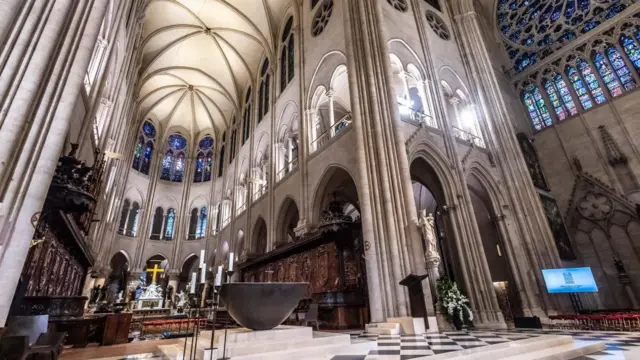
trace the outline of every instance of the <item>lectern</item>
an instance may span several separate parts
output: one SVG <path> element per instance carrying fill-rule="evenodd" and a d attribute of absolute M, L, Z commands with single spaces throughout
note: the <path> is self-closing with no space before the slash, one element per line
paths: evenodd
<path fill-rule="evenodd" d="M 423 290 L 421 284 L 424 279 L 428 277 L 428 275 L 420 275 L 410 274 L 398 283 L 401 285 L 407 287 L 409 294 L 410 308 L 411 312 L 411 316 L 415 318 L 421 317 L 425 319 L 425 324 L 428 324 L 427 311 L 425 303 Z"/>

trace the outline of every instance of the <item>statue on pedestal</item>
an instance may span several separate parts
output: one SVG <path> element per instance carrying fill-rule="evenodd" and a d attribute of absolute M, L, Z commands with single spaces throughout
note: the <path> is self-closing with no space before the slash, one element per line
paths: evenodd
<path fill-rule="evenodd" d="M 424 240 L 426 245 L 425 257 L 427 260 L 432 257 L 440 257 L 438 252 L 437 237 L 435 226 L 435 220 L 432 214 L 430 212 L 427 216 L 426 210 L 420 210 L 420 217 L 418 223 Z"/>

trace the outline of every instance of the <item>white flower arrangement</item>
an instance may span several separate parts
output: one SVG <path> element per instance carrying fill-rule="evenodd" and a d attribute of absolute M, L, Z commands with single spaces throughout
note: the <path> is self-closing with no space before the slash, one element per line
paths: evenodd
<path fill-rule="evenodd" d="M 473 321 L 473 314 L 470 308 L 468 298 L 462 294 L 458 288 L 456 283 L 448 279 L 443 278 L 438 280 L 437 287 L 439 298 L 439 303 L 452 320 L 455 315 L 459 317 L 461 323 L 465 324 L 465 316 L 468 321 Z"/>

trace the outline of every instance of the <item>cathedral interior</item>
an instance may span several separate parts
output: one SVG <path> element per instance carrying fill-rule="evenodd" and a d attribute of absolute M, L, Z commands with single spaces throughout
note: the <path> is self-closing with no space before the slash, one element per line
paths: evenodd
<path fill-rule="evenodd" d="M 640 85 L 640 0 L 2 0 L 0 8 L 0 96 L 0 289 L 0 347 L 18 319 L 48 315 L 48 329 L 66 333 L 65 346 L 110 345 L 149 339 L 188 337 L 189 331 L 174 326 L 181 318 L 204 332 L 241 324 L 229 305 L 215 311 L 219 274 L 223 283 L 306 284 L 287 323 L 326 331 L 374 333 L 405 319 L 419 319 L 424 333 L 461 329 L 446 304 L 450 290 L 461 296 L 462 329 L 496 332 L 530 328 L 640 332 L 640 95 L 633 94 Z M 586 270 L 595 290 L 581 290 L 572 277 Z M 565 290 L 551 290 L 552 270 L 564 271 Z M 202 320 L 193 320 L 192 309 L 208 309 Z"/>

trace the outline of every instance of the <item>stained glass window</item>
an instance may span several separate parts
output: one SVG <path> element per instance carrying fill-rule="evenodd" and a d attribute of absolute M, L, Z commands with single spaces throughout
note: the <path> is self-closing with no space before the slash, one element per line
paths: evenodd
<path fill-rule="evenodd" d="M 594 105 L 583 82 L 580 76 L 574 67 L 567 65 L 565 69 L 565 73 L 573 87 L 582 106 L 586 110 L 590 109 Z"/>
<path fill-rule="evenodd" d="M 281 65 L 280 72 L 281 82 L 280 84 L 282 92 L 293 78 L 294 74 L 294 44 L 292 28 L 293 24 L 293 17 L 289 17 L 284 27 L 281 40 Z"/>
<path fill-rule="evenodd" d="M 605 96 L 592 69 L 590 65 L 585 61 L 579 58 L 578 57 L 576 63 L 581 73 L 583 78 L 591 92 L 591 93 L 597 104 L 603 104 L 606 100 Z"/>
<path fill-rule="evenodd" d="M 594 64 L 596 68 L 600 74 L 611 95 L 614 97 L 622 94 L 622 90 L 619 82 L 616 76 L 608 62 L 605 57 L 602 53 L 599 52 L 594 54 L 593 58 Z"/>
<path fill-rule="evenodd" d="M 268 72 L 269 68 L 269 63 L 268 59 L 265 59 L 262 65 L 260 75 L 261 79 L 260 83 L 258 105 L 258 122 L 260 122 L 264 116 L 269 112 L 270 103 L 270 76 Z"/>
<path fill-rule="evenodd" d="M 578 112 L 571 94 L 562 76 L 557 73 L 553 75 L 552 79 L 563 103 L 565 108 L 571 116 L 576 115 Z"/>
<path fill-rule="evenodd" d="M 196 238 L 202 238 L 206 236 L 207 222 L 207 208 L 203 206 L 200 210 L 200 215 L 197 227 L 196 234 Z"/>
<path fill-rule="evenodd" d="M 623 86 L 626 91 L 631 90 L 635 88 L 636 84 L 630 71 L 626 65 L 622 57 L 615 46 L 609 46 L 605 51 L 608 59 Z"/>
<path fill-rule="evenodd" d="M 243 146 L 248 139 L 250 135 L 251 115 L 251 87 L 248 88 L 245 100 L 245 107 L 243 115 L 243 131 L 242 142 Z"/>
<path fill-rule="evenodd" d="M 184 175 L 184 173 L 187 145 L 187 141 L 185 137 L 178 133 L 170 135 L 167 141 L 167 146 L 162 161 L 160 179 L 175 182 L 182 182 Z"/>
<path fill-rule="evenodd" d="M 640 50 L 637 43 L 633 39 L 633 38 L 623 34 L 620 38 L 620 42 L 628 56 L 631 61 L 636 69 L 640 70 Z"/>
<path fill-rule="evenodd" d="M 169 208 L 167 212 L 166 221 L 165 225 L 164 238 L 165 240 L 169 240 L 173 239 L 174 232 L 175 216 L 175 211 L 173 208 Z"/>
<path fill-rule="evenodd" d="M 544 100 L 538 88 L 532 85 L 527 85 L 523 94 L 523 99 L 533 125 L 536 130 L 542 130 L 542 129 L 552 125 L 552 120 L 544 101 Z"/>
<path fill-rule="evenodd" d="M 212 150 L 214 142 L 213 138 L 210 136 L 206 136 L 199 142 L 198 149 L 198 153 L 196 157 L 194 180 L 195 183 L 210 181 L 211 179 L 212 158 L 213 154 Z"/>
<path fill-rule="evenodd" d="M 498 0 L 496 14 L 498 27 L 505 38 L 505 48 L 513 62 L 514 69 L 519 72 L 524 70 L 569 43 L 578 36 L 594 29 L 602 23 L 618 14 L 634 3 L 635 0 Z M 522 52 L 514 51 L 516 47 L 524 48 Z"/>
<path fill-rule="evenodd" d="M 148 174 L 154 147 L 154 143 L 156 135 L 156 130 L 152 123 L 146 120 L 143 124 L 134 153 L 132 168 L 148 176 Z"/>
<path fill-rule="evenodd" d="M 567 115 L 561 103 L 561 101 L 557 91 L 556 92 L 555 84 L 551 81 L 548 80 L 544 82 L 544 87 L 552 104 L 558 120 L 563 120 L 567 118 Z"/>

